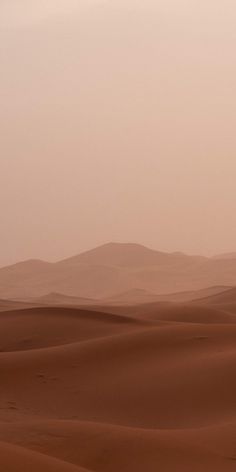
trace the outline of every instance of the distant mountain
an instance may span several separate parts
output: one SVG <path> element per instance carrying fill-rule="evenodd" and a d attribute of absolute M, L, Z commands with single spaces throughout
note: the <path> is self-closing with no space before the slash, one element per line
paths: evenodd
<path fill-rule="evenodd" d="M 141 245 L 129 243 L 130 244 L 113 243 L 109 243 L 99 247 L 62 261 L 57 264 L 63 266 L 82 264 L 114 266 L 121 267 L 140 267 L 162 265 L 169 265 L 175 263 L 186 262 L 190 257 L 180 253 L 165 253 L 153 250 Z M 205 258 L 196 256 L 194 259 L 200 260 Z"/>
<path fill-rule="evenodd" d="M 126 244 L 110 243 L 56 263 L 50 263 L 37 260 L 26 261 L 0 269 L 0 297 L 4 299 L 18 298 L 23 299 L 46 296 L 50 293 L 56 293 L 79 298 L 100 299 L 123 296 L 134 299 L 136 297 L 145 301 L 152 300 L 159 295 L 200 290 L 213 286 L 236 286 L 236 258 L 218 259 L 196 256 L 190 256 L 180 253 L 165 253 L 153 250 L 137 244 Z"/>
<path fill-rule="evenodd" d="M 230 252 L 232 253 L 227 253 L 214 256 L 214 259 L 219 259 L 217 260 L 226 259 L 236 259 L 236 252 Z"/>

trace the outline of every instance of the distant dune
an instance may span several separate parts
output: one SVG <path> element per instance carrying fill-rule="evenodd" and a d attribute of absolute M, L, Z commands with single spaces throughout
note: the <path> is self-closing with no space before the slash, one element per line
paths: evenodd
<path fill-rule="evenodd" d="M 216 286 L 214 287 L 209 287 L 205 289 L 182 292 L 169 293 L 165 294 L 159 294 L 152 293 L 142 289 L 135 289 L 115 295 L 106 299 L 100 301 L 100 305 L 103 301 L 110 305 L 136 305 L 149 304 L 157 302 L 187 302 L 200 299 L 205 299 L 206 297 L 210 297 L 214 295 L 220 294 L 232 288 L 233 287 L 221 286 Z M 94 300 L 91 304 L 97 301 Z"/>
<path fill-rule="evenodd" d="M 29 300 L 27 301 L 10 300 L 6 300 L 0 299 L 0 312 L 15 310 L 22 309 L 26 309 L 36 305 L 33 301 L 30 302 Z M 37 307 L 37 302 L 36 304 Z"/>
<path fill-rule="evenodd" d="M 90 310 L 96 310 L 99 308 L 105 312 L 116 314 L 121 316 L 125 314 L 130 317 L 134 318 L 137 320 L 141 320 L 164 323 L 174 322 L 179 323 L 222 324 L 234 324 L 236 321 L 236 312 L 225 309 L 225 306 L 219 307 L 215 304 L 209 305 L 193 301 L 188 303 L 166 302 L 157 302 L 144 304 L 112 305 L 103 305 L 99 307 L 98 305 L 90 306 Z"/>
<path fill-rule="evenodd" d="M 62 306 L 65 305 L 67 306 L 72 305 L 78 306 L 83 305 L 87 305 L 96 303 L 96 300 L 91 298 L 75 297 L 66 295 L 59 293 L 54 293 L 52 292 L 37 298 L 33 298 L 31 299 L 33 303 L 36 303 L 40 305 L 51 305 L 53 306 L 58 305 Z"/>
<path fill-rule="evenodd" d="M 235 287 L 226 289 L 218 293 L 206 296 L 200 299 L 200 301 L 204 304 L 220 304 L 218 305 L 227 304 L 236 303 L 236 289 Z"/>
<path fill-rule="evenodd" d="M 114 295 L 103 300 L 109 305 L 110 304 L 119 304 L 123 305 L 125 304 L 129 304 L 134 305 L 132 304 L 151 303 L 152 301 L 156 301 L 159 297 L 155 294 L 143 289 L 135 289 L 124 292 Z M 101 299 L 100 304 L 102 301 Z"/>

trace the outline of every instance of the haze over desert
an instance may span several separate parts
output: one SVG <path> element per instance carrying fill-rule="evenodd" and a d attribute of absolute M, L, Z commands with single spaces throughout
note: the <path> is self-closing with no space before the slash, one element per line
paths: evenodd
<path fill-rule="evenodd" d="M 236 472 L 236 227 L 235 212 L 236 148 L 235 133 L 236 111 L 236 7 L 234 1 L 152 0 L 0 0 L 0 129 L 0 203 L 0 472 Z"/>

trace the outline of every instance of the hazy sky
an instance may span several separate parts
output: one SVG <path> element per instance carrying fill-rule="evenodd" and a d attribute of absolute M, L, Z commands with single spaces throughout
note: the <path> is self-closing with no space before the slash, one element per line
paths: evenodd
<path fill-rule="evenodd" d="M 27 258 L 60 259 L 111 240 L 139 242 L 160 250 L 208 254 L 236 250 L 236 9 L 235 0 L 144 0 L 40 0 L 0 0 L 0 179 L 1 237 L 0 266 Z"/>

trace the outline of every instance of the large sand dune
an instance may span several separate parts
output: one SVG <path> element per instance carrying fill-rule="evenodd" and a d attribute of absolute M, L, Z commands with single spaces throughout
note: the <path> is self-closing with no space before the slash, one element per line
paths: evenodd
<path fill-rule="evenodd" d="M 0 400 L 0 470 L 11 472 L 38 471 L 141 472 L 155 472 L 159 470 L 167 472 L 230 472 L 235 470 L 236 396 L 236 316 L 218 305 L 213 307 L 201 302 L 199 306 L 196 302 L 182 304 L 168 302 L 137 305 L 83 308 L 50 306 L 19 308 L 0 313 L 0 375 L 1 379 Z"/>

